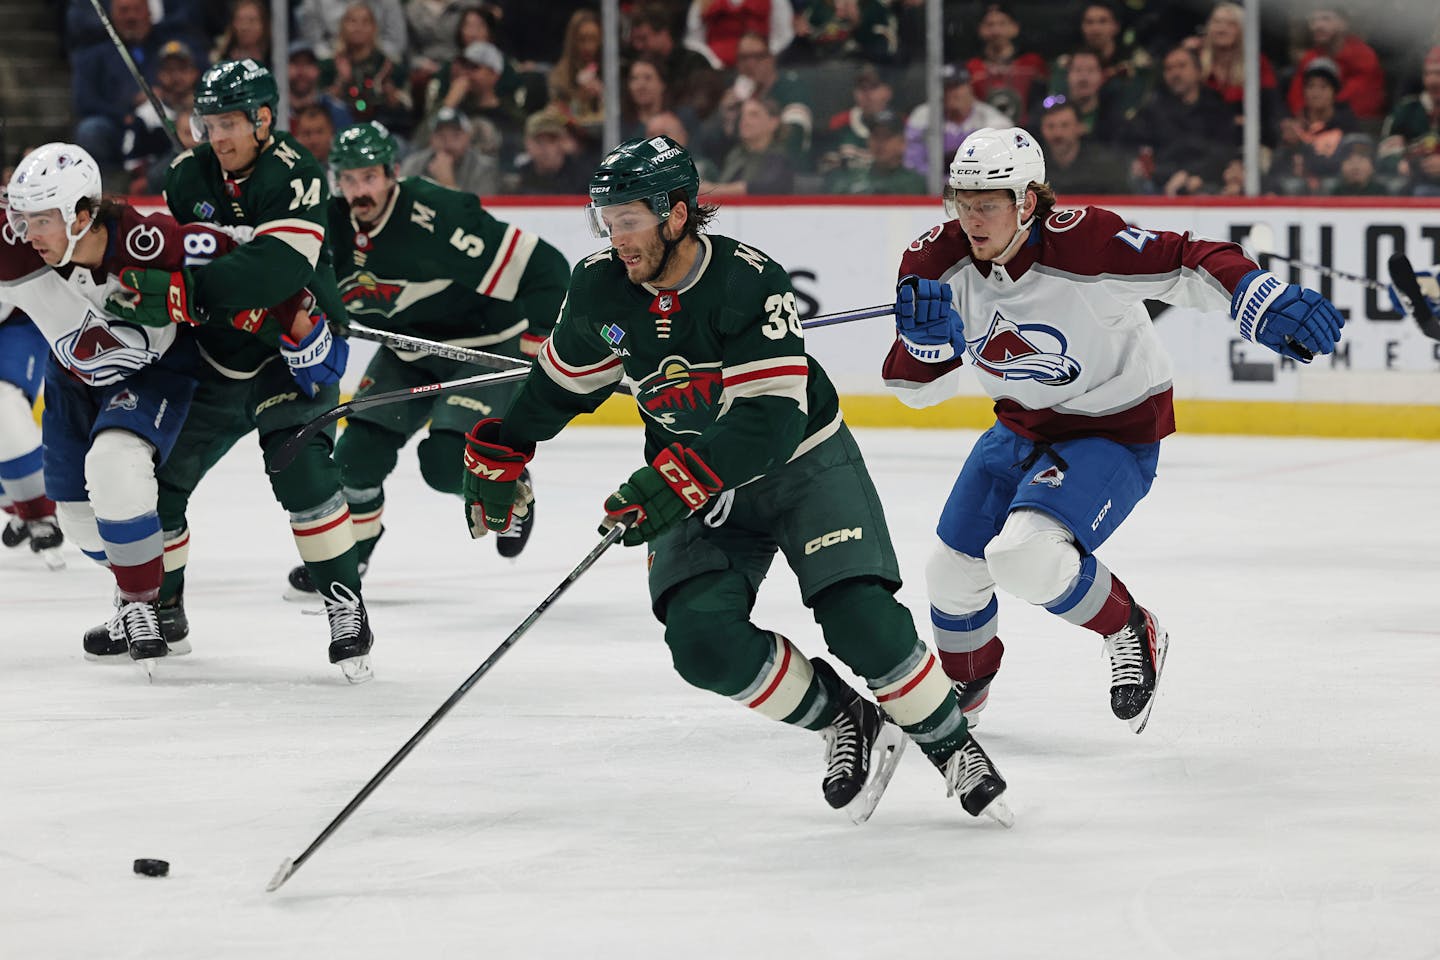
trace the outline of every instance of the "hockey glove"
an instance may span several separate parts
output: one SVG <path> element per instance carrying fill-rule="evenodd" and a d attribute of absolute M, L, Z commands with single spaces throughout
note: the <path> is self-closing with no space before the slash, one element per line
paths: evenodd
<path fill-rule="evenodd" d="M 1440 266 L 1433 266 L 1426 270 L 1415 270 L 1414 275 L 1421 293 L 1429 308 L 1431 316 L 1440 316 L 1440 280 Z M 1394 309 L 1404 317 L 1412 313 L 1405 305 L 1405 300 L 1395 285 L 1391 282 L 1388 286 L 1388 293 Z"/>
<path fill-rule="evenodd" d="M 1255 270 L 1244 275 L 1232 296 L 1231 313 L 1239 325 L 1239 332 L 1244 339 L 1259 343 L 1284 356 L 1303 362 L 1310 361 L 1297 347 L 1302 347 L 1312 355 L 1332 354 L 1340 339 L 1344 318 L 1334 306 L 1318 292 L 1283 282 L 1267 271 Z"/>
<path fill-rule="evenodd" d="M 161 269 L 127 268 L 121 271 L 120 282 L 125 292 L 112 295 L 107 301 L 105 309 L 121 319 L 149 327 L 164 327 L 172 323 L 196 325 L 200 320 L 192 313 L 190 292 L 193 285 L 193 279 L 189 270 L 183 268 L 174 272 Z"/>
<path fill-rule="evenodd" d="M 324 315 L 316 308 L 311 308 L 310 317 L 315 323 L 308 333 L 298 340 L 288 333 L 281 336 L 279 346 L 282 356 L 289 367 L 291 374 L 302 389 L 311 397 L 317 396 L 321 387 L 338 383 L 344 373 L 348 357 L 349 346 L 345 338 L 333 335 Z"/>
<path fill-rule="evenodd" d="M 953 306 L 953 292 L 949 285 L 907 274 L 898 284 L 894 310 L 898 335 L 906 350 L 917 359 L 924 362 L 937 363 L 953 359 L 956 353 L 953 342 L 957 334 L 963 338 L 963 322 Z"/>
<path fill-rule="evenodd" d="M 514 516 L 525 517 L 534 498 L 530 486 L 520 478 L 534 452 L 533 446 L 527 451 L 519 451 L 499 442 L 501 419 L 489 418 L 477 422 L 468 435 L 464 459 L 463 493 L 466 509 L 466 521 L 472 537 L 478 539 L 490 531 L 503 532 L 508 529 Z"/>
<path fill-rule="evenodd" d="M 605 517 L 599 529 L 602 535 L 619 522 L 627 522 L 631 525 L 621 540 L 626 546 L 634 546 L 654 539 L 700 508 L 722 489 L 722 482 L 694 450 L 679 443 L 673 443 L 662 451 L 651 464 L 638 470 L 604 501 Z"/>

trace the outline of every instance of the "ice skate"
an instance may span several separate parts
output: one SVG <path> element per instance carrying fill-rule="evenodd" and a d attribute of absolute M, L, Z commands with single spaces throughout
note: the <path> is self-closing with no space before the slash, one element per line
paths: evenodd
<path fill-rule="evenodd" d="M 363 601 L 347 587 L 333 582 L 329 594 L 323 597 L 330 626 L 331 638 L 328 653 L 330 662 L 339 665 L 347 680 L 354 685 L 369 681 L 373 677 L 368 654 L 374 642 Z"/>
<path fill-rule="evenodd" d="M 155 603 L 141 601 L 118 602 L 116 611 L 108 623 L 91 629 L 84 634 L 83 645 L 85 659 L 99 662 L 136 662 L 144 666 L 148 675 L 153 667 L 150 661 L 166 656 L 169 652 L 161 632 Z"/>
<path fill-rule="evenodd" d="M 947 796 L 958 795 L 966 812 L 975 817 L 988 816 L 1007 828 L 1013 826 L 1014 816 L 1002 797 L 1007 784 L 972 734 L 959 749 L 942 761 L 932 758 L 946 780 Z"/>
<path fill-rule="evenodd" d="M 816 673 L 828 676 L 832 682 L 826 687 L 842 691 L 840 711 L 832 724 L 820 731 L 825 741 L 826 772 L 822 784 L 823 794 L 831 807 L 845 812 L 855 824 L 863 823 L 870 817 L 885 791 L 908 741 L 904 734 L 877 705 L 864 698 L 842 681 L 826 661 L 816 659 L 812 661 Z"/>
<path fill-rule="evenodd" d="M 109 622 L 98 625 L 85 632 L 82 643 L 85 659 L 95 662 L 110 663 L 129 662 L 130 658 L 130 645 L 123 631 L 116 632 L 116 622 L 125 603 L 117 596 L 115 600 L 116 613 Z M 158 601 L 155 606 L 160 634 L 165 642 L 168 656 L 182 656 L 190 653 L 192 648 L 188 638 L 188 622 L 183 605 L 183 591 L 170 601 Z"/>
<path fill-rule="evenodd" d="M 1111 661 L 1111 709 L 1116 717 L 1127 721 L 1135 734 L 1143 732 L 1148 721 L 1168 647 L 1168 635 L 1149 611 L 1137 604 L 1133 604 L 1129 622 L 1118 632 L 1104 638 L 1104 649 Z"/>
<path fill-rule="evenodd" d="M 977 724 L 978 717 L 988 702 L 989 687 L 997 672 L 993 672 L 985 676 L 966 681 L 956 680 L 954 686 L 956 697 L 963 714 L 971 728 Z"/>
<path fill-rule="evenodd" d="M 168 649 L 168 656 L 182 656 L 190 653 L 192 648 L 188 638 L 189 631 L 188 620 L 183 603 L 183 589 L 168 601 L 159 601 L 156 606 L 160 629 Z"/>
<path fill-rule="evenodd" d="M 29 536 L 29 530 L 26 521 L 13 515 L 8 520 L 4 528 L 0 530 L 0 541 L 6 548 L 14 548 L 23 543 Z"/>
<path fill-rule="evenodd" d="M 524 549 L 533 530 L 535 515 L 535 506 L 532 499 L 529 503 L 527 512 L 522 516 L 517 513 L 512 516 L 511 524 L 506 531 L 496 534 L 496 545 L 499 555 L 508 559 L 516 559 Z M 528 489 L 532 486 L 529 472 L 527 468 L 522 471 L 518 482 Z"/>
<path fill-rule="evenodd" d="M 66 565 L 61 549 L 64 539 L 62 531 L 53 517 L 45 517 L 38 519 L 26 521 L 27 533 L 31 551 L 40 557 L 50 570 L 63 570 Z"/>

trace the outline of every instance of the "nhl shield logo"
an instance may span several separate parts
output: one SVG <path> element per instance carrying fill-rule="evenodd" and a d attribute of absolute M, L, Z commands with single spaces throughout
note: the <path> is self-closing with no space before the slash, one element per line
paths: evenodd
<path fill-rule="evenodd" d="M 671 315 L 681 309 L 678 294 L 672 289 L 658 292 L 650 308 L 650 312 L 657 315 L 664 320 L 668 320 Z"/>

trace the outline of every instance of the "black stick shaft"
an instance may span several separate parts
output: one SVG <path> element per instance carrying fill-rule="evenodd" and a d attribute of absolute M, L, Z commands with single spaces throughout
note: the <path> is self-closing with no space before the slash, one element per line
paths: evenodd
<path fill-rule="evenodd" d="M 1420 287 L 1412 265 L 1404 254 L 1396 253 L 1389 258 L 1388 265 L 1393 283 L 1402 296 L 1408 301 L 1407 305 L 1423 333 L 1429 338 L 1440 341 L 1440 321 L 1430 308 L 1430 304 Z"/>
<path fill-rule="evenodd" d="M 458 380 L 426 385 L 355 398 L 337 406 L 299 428 L 294 435 L 285 441 L 276 452 L 268 469 L 271 474 L 279 473 L 292 463 L 305 443 L 314 435 L 334 423 L 358 410 L 421 397 L 429 397 L 473 387 L 516 381 L 529 375 L 529 365 L 525 367 L 483 374 Z"/>
<path fill-rule="evenodd" d="M 298 857 L 288 862 L 269 889 L 276 889 L 307 861 L 324 842 L 335 832 L 471 689 L 535 623 L 559 597 L 615 543 L 624 535 L 628 527 L 624 523 L 613 526 L 586 556 L 452 694 L 364 786 Z"/>
<path fill-rule="evenodd" d="M 91 4 L 130 73 L 156 113 L 176 151 L 183 152 L 185 148 L 180 141 L 174 125 L 151 87 L 144 78 L 126 45 L 114 27 L 100 0 L 91 0 Z"/>

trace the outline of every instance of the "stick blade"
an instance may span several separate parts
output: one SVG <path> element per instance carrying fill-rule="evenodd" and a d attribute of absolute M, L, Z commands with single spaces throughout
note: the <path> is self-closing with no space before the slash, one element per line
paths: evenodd
<path fill-rule="evenodd" d="M 295 872 L 295 864 L 292 858 L 287 857 L 280 865 L 276 872 L 266 887 L 266 892 L 272 893 L 279 889 L 289 878 Z"/>
<path fill-rule="evenodd" d="M 1392 282 L 1398 291 L 1409 301 L 1408 305 L 1422 332 L 1432 339 L 1440 341 L 1440 321 L 1431 310 L 1429 303 L 1420 287 L 1412 265 L 1403 253 L 1395 253 L 1388 259 L 1388 266 Z"/>

